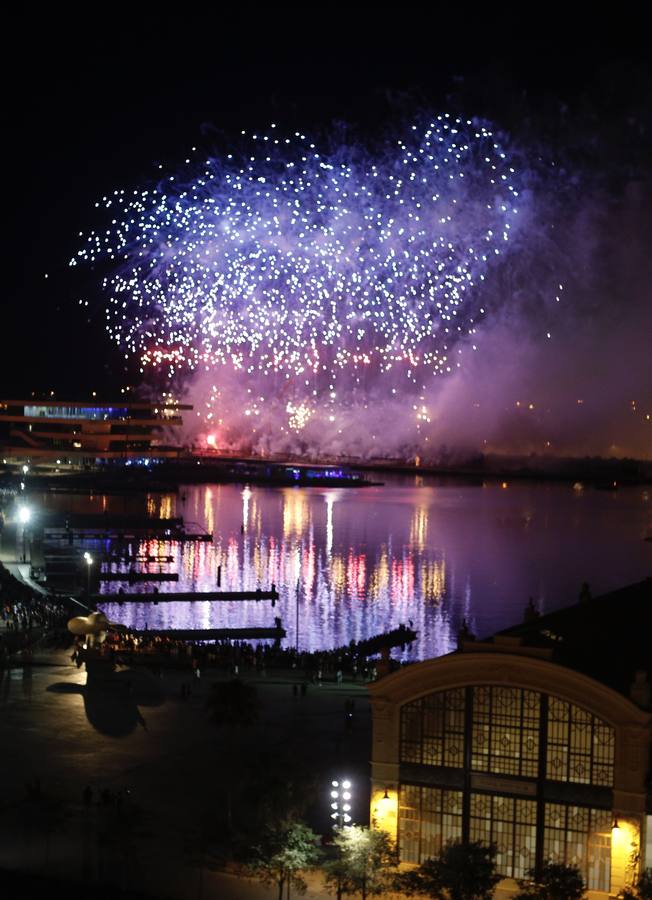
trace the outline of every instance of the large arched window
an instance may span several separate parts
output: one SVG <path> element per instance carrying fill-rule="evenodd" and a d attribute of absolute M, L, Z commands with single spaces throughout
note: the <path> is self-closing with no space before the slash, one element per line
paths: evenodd
<path fill-rule="evenodd" d="M 401 707 L 400 762 L 459 769 L 465 767 L 465 745 L 470 747 L 470 767 L 473 771 L 608 787 L 613 786 L 614 748 L 614 729 L 590 712 L 559 698 L 520 688 L 486 685 L 433 693 Z M 545 748 L 545 771 L 541 771 L 541 745 Z"/>
<path fill-rule="evenodd" d="M 480 685 L 432 693 L 402 706 L 400 720 L 400 756 L 399 849 L 403 861 L 419 862 L 438 852 L 444 842 L 457 837 L 496 843 L 498 850 L 498 870 L 503 876 L 520 877 L 538 861 L 547 859 L 577 864 L 583 871 L 591 890 L 609 890 L 611 788 L 614 774 L 614 729 L 594 714 L 560 698 L 522 688 L 491 685 Z"/>

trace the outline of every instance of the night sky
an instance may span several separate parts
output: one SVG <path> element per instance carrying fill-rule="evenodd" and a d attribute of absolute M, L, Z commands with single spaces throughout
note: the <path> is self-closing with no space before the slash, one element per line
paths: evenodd
<path fill-rule="evenodd" d="M 9 276 L 4 303 L 4 349 L 0 364 L 0 390 L 4 396 L 55 390 L 60 397 L 79 397 L 93 389 L 106 396 L 133 380 L 104 332 L 103 299 L 90 272 L 72 272 L 66 264 L 77 248 L 77 233 L 95 226 L 93 203 L 106 191 L 140 184 L 156 175 L 155 164 L 180 162 L 192 144 L 209 149 L 229 146 L 230 135 L 276 121 L 305 130 L 323 130 L 343 121 L 363 135 L 415 108 L 448 109 L 490 117 L 503 128 L 547 141 L 550 147 L 566 141 L 581 166 L 601 167 L 644 182 L 650 176 L 650 75 L 642 29 L 617 25 L 569 27 L 568 23 L 546 20 L 521 29 L 491 19 L 427 20 L 419 10 L 403 20 L 397 7 L 385 23 L 380 6 L 366 19 L 348 20 L 343 8 L 314 7 L 310 22 L 301 21 L 306 8 L 244 17 L 179 16 L 162 21 L 159 10 L 147 19 L 112 14 L 92 25 L 61 16 L 21 22 L 14 34 L 18 52 L 10 68 L 10 87 L 4 112 L 10 162 L 5 184 Z M 577 121 L 577 133 L 568 142 L 569 122 Z M 90 306 L 82 314 L 77 300 L 87 297 Z"/>

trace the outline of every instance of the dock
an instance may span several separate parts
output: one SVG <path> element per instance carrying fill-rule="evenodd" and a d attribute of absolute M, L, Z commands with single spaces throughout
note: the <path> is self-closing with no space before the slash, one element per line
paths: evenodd
<path fill-rule="evenodd" d="M 182 629 L 160 630 L 156 629 L 138 630 L 133 630 L 122 625 L 112 625 L 113 630 L 125 631 L 132 635 L 140 637 L 154 637 L 158 636 L 175 640 L 190 641 L 239 640 L 280 640 L 286 638 L 286 632 L 285 628 L 267 627 L 200 629 Z"/>
<path fill-rule="evenodd" d="M 45 531 L 54 530 L 72 531 L 85 530 L 134 531 L 149 530 L 153 528 L 166 528 L 172 530 L 183 530 L 184 522 L 183 517 L 156 518 L 148 516 L 110 513 L 95 513 L 55 512 L 43 512 L 43 524 Z"/>
<path fill-rule="evenodd" d="M 273 606 L 279 597 L 278 592 L 274 589 L 267 591 L 258 590 L 254 591 L 183 592 L 155 593 L 146 593 L 94 594 L 89 601 L 95 604 L 118 603 L 152 603 L 157 604 L 163 602 L 222 602 L 271 600 Z"/>
<path fill-rule="evenodd" d="M 44 534 L 45 539 L 49 541 L 64 541 L 71 544 L 77 541 L 107 541 L 129 543 L 145 540 L 159 540 L 165 542 L 210 542 L 214 539 L 211 533 L 194 533 L 171 529 L 149 528 L 137 532 L 133 530 L 125 531 L 119 529 L 87 530 L 45 529 Z"/>
<path fill-rule="evenodd" d="M 180 579 L 177 572 L 162 572 L 158 571 L 154 572 L 142 571 L 114 572 L 99 572 L 99 581 L 125 581 L 131 584 L 137 582 L 160 581 L 176 582 Z"/>
<path fill-rule="evenodd" d="M 136 562 L 141 563 L 170 563 L 174 562 L 174 556 L 164 554 L 150 555 L 114 555 L 106 555 L 102 557 L 102 562 L 115 563 L 132 563 Z"/>
<path fill-rule="evenodd" d="M 410 628 L 403 625 L 398 628 L 386 633 L 377 635 L 365 640 L 359 641 L 356 647 L 357 651 L 367 656 L 376 654 L 394 647 L 404 645 L 413 641 L 417 638 L 418 633 Z"/>

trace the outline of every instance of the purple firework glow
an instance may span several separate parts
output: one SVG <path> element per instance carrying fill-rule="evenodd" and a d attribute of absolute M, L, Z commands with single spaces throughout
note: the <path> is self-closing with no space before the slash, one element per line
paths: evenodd
<path fill-rule="evenodd" d="M 117 190 L 99 203 L 111 220 L 107 230 L 91 232 L 70 265 L 108 261 L 112 268 L 103 285 L 109 296 L 106 327 L 127 356 L 136 354 L 144 370 L 156 369 L 176 378 L 188 372 L 207 432 L 218 431 L 220 441 L 244 434 L 262 441 L 266 432 L 301 432 L 309 423 L 325 436 L 343 435 L 347 417 L 374 404 L 400 400 L 413 427 L 430 421 L 426 395 L 434 376 L 449 375 L 459 367 L 463 348 L 473 348 L 477 324 L 484 314 L 480 284 L 508 247 L 515 226 L 520 185 L 514 167 L 486 123 L 442 115 L 410 128 L 406 136 L 371 160 L 359 147 L 346 146 L 325 154 L 305 135 L 282 136 L 274 124 L 267 133 L 245 136 L 246 151 L 206 160 L 190 179 L 172 175 L 144 190 Z"/>

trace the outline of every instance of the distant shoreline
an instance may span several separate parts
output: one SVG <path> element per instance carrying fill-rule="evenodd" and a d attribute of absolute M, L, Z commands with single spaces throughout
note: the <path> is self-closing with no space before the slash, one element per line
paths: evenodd
<path fill-rule="evenodd" d="M 488 454 L 455 461 L 421 462 L 377 458 L 369 460 L 354 458 L 311 460 L 293 457 L 271 459 L 251 456 L 221 456 L 217 454 L 196 453 L 174 460 L 150 461 L 149 465 L 105 466 L 85 470 L 53 471 L 35 465 L 27 479 L 31 488 L 42 486 L 53 490 L 70 491 L 102 490 L 119 492 L 132 490 L 167 491 L 188 483 L 247 483 L 281 487 L 362 487 L 382 483 L 372 477 L 387 474 L 461 479 L 479 484 L 487 480 L 559 482 L 576 482 L 604 490 L 616 490 L 621 487 L 652 484 L 652 460 L 531 456 L 523 457 Z M 0 478 L 0 488 L 10 489 L 26 476 L 5 472 Z M 302 472 L 300 476 L 292 477 L 285 473 L 286 466 L 289 470 Z M 328 470 L 340 470 L 340 478 L 329 475 Z"/>

